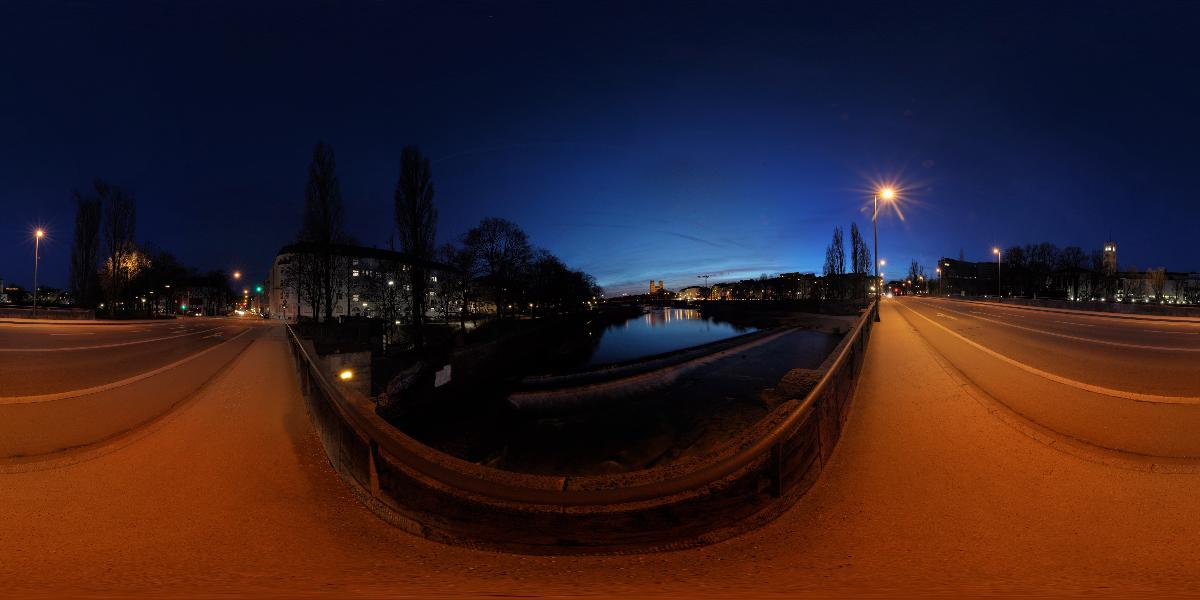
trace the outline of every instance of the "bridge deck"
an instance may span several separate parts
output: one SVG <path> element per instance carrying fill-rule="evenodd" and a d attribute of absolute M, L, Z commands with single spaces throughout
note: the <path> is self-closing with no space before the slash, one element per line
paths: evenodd
<path fill-rule="evenodd" d="M 357 503 L 330 469 L 305 417 L 281 329 L 264 333 L 226 370 L 166 419 L 114 446 L 23 472 L 0 474 L 0 576 L 7 593 L 26 596 L 84 592 L 332 595 L 383 593 L 428 597 L 504 591 L 514 594 L 638 593 L 695 597 L 699 593 L 755 597 L 811 590 L 842 591 L 923 589 L 1013 592 L 1046 586 L 1112 593 L 1119 582 L 1142 589 L 1161 586 L 1198 591 L 1193 569 L 1200 559 L 1199 476 L 1121 468 L 1053 448 L 1054 437 L 1037 439 L 1018 423 L 999 418 L 981 392 L 967 384 L 891 301 L 872 340 L 859 395 L 837 452 L 819 482 L 793 510 L 762 530 L 713 546 L 660 555 L 566 558 L 506 555 L 442 546 L 394 530 Z"/>

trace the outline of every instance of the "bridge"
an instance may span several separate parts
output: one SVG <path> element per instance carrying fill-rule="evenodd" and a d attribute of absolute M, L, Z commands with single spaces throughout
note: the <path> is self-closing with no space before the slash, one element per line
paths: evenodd
<path fill-rule="evenodd" d="M 867 350 L 853 405 L 836 449 L 807 493 L 774 521 L 725 541 L 663 553 L 590 556 L 537 556 L 477 550 L 429 541 L 387 524 L 359 501 L 333 468 L 308 416 L 284 326 L 219 318 L 123 325 L 0 322 L 0 557 L 0 578 L 9 594 L 26 596 L 113 592 L 285 595 L 389 594 L 428 597 L 504 592 L 525 595 L 624 594 L 764 596 L 804 592 L 906 591 L 1032 592 L 1053 585 L 1064 591 L 1112 592 L 1116 581 L 1140 590 L 1195 586 L 1200 484 L 1200 368 L 1200 320 L 1143 318 L 921 298 L 885 300 Z"/>

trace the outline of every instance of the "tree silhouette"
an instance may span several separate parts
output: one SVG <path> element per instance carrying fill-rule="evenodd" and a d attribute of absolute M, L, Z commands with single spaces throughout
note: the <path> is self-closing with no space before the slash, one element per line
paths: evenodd
<path fill-rule="evenodd" d="M 840 278 L 845 272 L 845 254 L 842 231 L 839 227 L 835 227 L 831 242 L 827 248 L 823 272 L 830 284 L 831 294 L 840 297 L 844 296 Z"/>
<path fill-rule="evenodd" d="M 483 219 L 478 226 L 468 231 L 464 238 L 464 244 L 477 262 L 479 275 L 484 279 L 484 284 L 491 289 L 496 308 L 497 317 L 502 318 L 506 311 L 511 287 L 515 293 L 514 285 L 529 265 L 533 252 L 525 232 L 512 222 L 501 218 L 492 217 Z"/>
<path fill-rule="evenodd" d="M 314 148 L 308 171 L 308 179 L 305 191 L 305 202 L 300 241 L 310 243 L 312 256 L 299 260 L 297 265 L 301 271 L 301 278 L 307 281 L 303 286 L 307 292 L 315 319 L 323 307 L 326 320 L 331 319 L 340 272 L 335 245 L 344 241 L 343 216 L 343 206 L 339 180 L 336 175 L 336 163 L 332 147 L 323 141 L 318 141 Z"/>
<path fill-rule="evenodd" d="M 96 179 L 93 185 L 102 203 L 105 259 L 104 272 L 104 281 L 107 289 L 110 315 L 115 313 L 117 303 L 127 287 L 129 271 L 126 267 L 132 264 L 136 249 L 134 242 L 136 219 L 136 205 L 134 196 L 115 185 Z"/>
<path fill-rule="evenodd" d="M 855 279 L 856 291 L 865 298 L 866 288 L 864 284 L 867 278 L 865 277 L 871 273 L 871 252 L 855 223 L 851 223 L 851 248 L 852 272 L 856 275 Z"/>
<path fill-rule="evenodd" d="M 434 192 L 429 161 L 414 145 L 402 149 L 400 164 L 400 173 L 394 194 L 394 207 L 401 251 L 409 256 L 410 265 L 412 301 L 410 305 L 415 345 L 423 345 L 422 325 L 426 307 L 429 278 L 426 266 L 433 256 L 434 242 L 436 231 L 437 212 L 433 202 Z"/>
<path fill-rule="evenodd" d="M 98 294 L 98 261 L 100 245 L 100 233 L 102 214 L 102 198 L 97 194 L 84 195 L 77 191 L 74 194 L 76 205 L 74 233 L 71 251 L 70 278 L 70 288 L 78 306 L 92 307 L 96 305 Z"/>

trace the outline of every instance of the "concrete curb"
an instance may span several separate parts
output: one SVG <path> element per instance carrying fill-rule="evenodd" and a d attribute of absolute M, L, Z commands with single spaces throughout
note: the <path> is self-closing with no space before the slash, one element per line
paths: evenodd
<path fill-rule="evenodd" d="M 963 391 L 982 406 L 993 416 L 1019 432 L 1043 445 L 1085 461 L 1127 470 L 1160 473 L 1200 474 L 1200 459 L 1196 459 L 1143 455 L 1112 448 L 1107 448 L 1050 428 L 1028 418 L 1004 402 L 985 391 L 954 365 L 921 335 L 921 342 L 945 373 L 959 385 Z"/>
<path fill-rule="evenodd" d="M 64 466 L 104 455 L 141 437 L 148 426 L 152 428 L 192 398 L 237 359 L 258 337 L 253 336 L 234 344 L 240 335 L 194 356 L 204 365 L 199 370 L 171 368 L 157 371 L 153 375 L 125 385 L 85 395 L 48 402 L 0 405 L 0 425 L 12 430 L 0 433 L 0 473 L 24 472 Z M 101 426 L 85 419 L 83 428 L 51 445 L 37 433 L 38 428 L 29 424 L 53 421 L 58 413 L 87 414 L 107 408 L 112 412 L 120 412 L 116 425 Z M 165 401 L 158 386 L 166 377 L 186 391 L 180 398 Z M 190 357 L 172 367 L 191 362 Z"/>

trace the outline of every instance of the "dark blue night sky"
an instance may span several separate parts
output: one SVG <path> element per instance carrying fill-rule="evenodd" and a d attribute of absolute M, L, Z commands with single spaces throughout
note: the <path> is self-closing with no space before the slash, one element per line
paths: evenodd
<path fill-rule="evenodd" d="M 805 3 L 302 3 L 18 3 L 0 3 L 0 279 L 30 285 L 35 224 L 48 227 L 42 281 L 65 286 L 73 216 L 72 192 L 99 176 L 122 184 L 138 194 L 138 239 L 172 251 L 188 264 L 263 275 L 275 252 L 298 230 L 308 158 L 318 138 L 333 143 L 347 206 L 347 229 L 361 244 L 386 246 L 393 229 L 392 198 L 401 147 L 417 143 L 433 159 L 441 242 L 455 239 L 484 216 L 504 216 L 525 227 L 533 241 L 592 274 L 612 293 L 643 288 L 650 277 L 680 288 L 707 272 L 721 280 L 788 271 L 819 271 L 833 226 L 870 228 L 869 193 L 872 179 L 897 179 L 907 191 L 906 221 L 890 215 L 880 221 L 881 255 L 897 270 L 912 258 L 931 265 L 941 254 L 987 260 L 992 246 L 1046 241 L 1096 250 L 1112 232 L 1123 265 L 1200 271 L 1197 166 L 1200 161 L 1200 56 L 1195 44 L 1200 3 L 878 3 Z"/>

